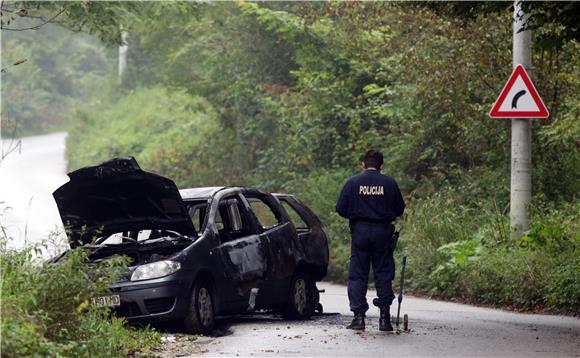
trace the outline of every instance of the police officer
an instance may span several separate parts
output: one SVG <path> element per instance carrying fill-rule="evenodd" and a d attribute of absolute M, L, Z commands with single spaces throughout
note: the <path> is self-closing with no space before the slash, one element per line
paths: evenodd
<path fill-rule="evenodd" d="M 383 156 L 381 152 L 374 150 L 368 150 L 365 154 L 363 160 L 363 172 L 350 178 L 343 187 L 335 210 L 343 217 L 349 219 L 349 224 L 352 237 L 348 285 L 348 294 L 351 310 L 354 314 L 354 318 L 347 329 L 363 330 L 365 326 L 365 314 L 369 307 L 366 298 L 370 266 L 372 262 L 375 283 L 378 297 L 373 300 L 373 304 L 380 309 L 379 330 L 384 331 L 392 331 L 389 308 L 395 296 L 392 287 L 395 269 L 394 265 L 392 236 L 394 232 L 393 221 L 404 213 L 405 204 L 397 184 L 393 178 L 380 173 L 383 167 Z"/>

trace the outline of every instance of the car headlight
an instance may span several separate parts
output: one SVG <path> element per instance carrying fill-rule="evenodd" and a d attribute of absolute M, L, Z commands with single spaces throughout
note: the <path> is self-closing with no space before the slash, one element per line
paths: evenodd
<path fill-rule="evenodd" d="M 181 266 L 179 262 L 167 260 L 159 261 L 139 266 L 136 268 L 131 277 L 131 281 L 136 281 L 157 278 L 169 275 L 179 270 Z"/>

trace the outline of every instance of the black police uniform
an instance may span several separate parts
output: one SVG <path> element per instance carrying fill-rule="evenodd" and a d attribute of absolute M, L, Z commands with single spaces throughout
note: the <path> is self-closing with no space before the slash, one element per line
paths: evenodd
<path fill-rule="evenodd" d="M 386 307 L 390 306 L 394 298 L 392 283 L 395 271 L 391 241 L 394 228 L 391 222 L 404 213 L 405 204 L 396 181 L 391 177 L 383 175 L 377 170 L 368 169 L 363 172 L 350 178 L 343 187 L 335 210 L 343 217 L 348 218 L 352 237 L 350 262 L 349 267 L 348 293 L 351 311 L 355 313 L 365 313 L 369 308 L 366 298 L 370 265 L 372 263 L 378 298 L 373 303 L 379 307 Z"/>

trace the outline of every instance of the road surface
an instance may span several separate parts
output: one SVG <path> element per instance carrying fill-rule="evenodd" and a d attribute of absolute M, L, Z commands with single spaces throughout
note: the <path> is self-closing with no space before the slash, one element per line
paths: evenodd
<path fill-rule="evenodd" d="M 238 356 L 242 357 L 269 356 L 308 357 L 315 356 L 338 357 L 565 357 L 580 357 L 580 319 L 572 317 L 515 313 L 461 304 L 409 297 L 404 298 L 402 311 L 410 316 L 410 332 L 397 334 L 378 331 L 378 309 L 373 307 L 367 314 L 367 328 L 363 333 L 344 329 L 351 320 L 345 286 L 328 283 L 319 283 L 319 287 L 327 291 L 320 296 L 326 313 L 334 313 L 316 317 L 309 321 L 301 322 L 282 321 L 277 315 L 251 315 L 219 320 L 218 332 L 222 336 L 199 339 L 190 343 L 186 336 L 177 336 L 177 342 L 164 344 L 162 356 Z M 374 297 L 374 291 L 370 291 L 368 297 Z M 391 313 L 396 314 L 396 307 Z"/>
<path fill-rule="evenodd" d="M 251 315 L 219 320 L 218 337 L 203 337 L 192 341 L 193 337 L 169 333 L 164 335 L 177 337 L 177 341 L 164 344 L 159 354 L 163 356 L 267 356 L 405 357 L 411 356 L 494 357 L 580 357 L 580 319 L 572 317 L 514 313 L 460 304 L 405 297 L 402 311 L 409 314 L 411 332 L 397 335 L 378 331 L 378 311 L 375 307 L 368 312 L 367 329 L 363 334 L 343 329 L 351 320 L 345 286 L 323 283 L 318 285 L 327 291 L 320 296 L 327 314 L 304 322 L 285 322 L 275 315 Z M 0 164 L 0 201 L 5 201 L 13 208 L 7 211 L 3 221 L 19 246 L 24 244 L 25 225 L 29 242 L 42 240 L 55 228 L 63 227 L 50 193 L 67 181 L 64 151 L 65 133 L 23 138 L 22 154 L 12 154 Z M 369 298 L 375 294 L 369 291 Z"/>
<path fill-rule="evenodd" d="M 20 248 L 29 243 L 38 242 L 48 238 L 51 233 L 56 230 L 62 231 L 62 223 L 52 196 L 53 191 L 69 179 L 66 175 L 65 144 L 66 133 L 60 133 L 22 138 L 21 154 L 17 151 L 10 153 L 0 164 L 0 213 L 3 213 L 0 223 L 6 228 L 8 236 L 12 238 L 11 247 Z"/>

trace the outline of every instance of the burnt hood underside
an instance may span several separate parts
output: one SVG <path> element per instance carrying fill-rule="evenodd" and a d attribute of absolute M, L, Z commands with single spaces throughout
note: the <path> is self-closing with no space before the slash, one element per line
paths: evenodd
<path fill-rule="evenodd" d="M 195 236 L 195 230 L 176 186 L 172 180 L 155 174 L 143 171 L 133 157 L 113 159 L 96 166 L 82 168 L 68 174 L 70 181 L 56 190 L 53 194 L 72 247 L 91 242 L 96 235 L 101 236 L 118 232 L 145 229 L 173 230 L 187 236 Z"/>

